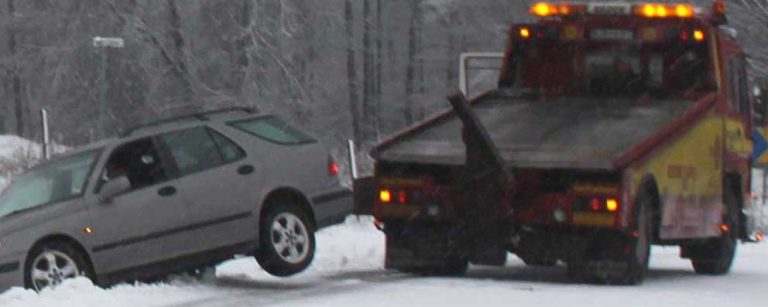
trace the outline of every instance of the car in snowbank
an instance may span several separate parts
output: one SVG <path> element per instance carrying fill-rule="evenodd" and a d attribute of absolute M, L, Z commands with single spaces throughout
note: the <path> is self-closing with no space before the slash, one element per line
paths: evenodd
<path fill-rule="evenodd" d="M 238 108 L 199 113 L 156 122 L 129 130 L 118 137 L 101 141 L 39 165 L 16 178 L 0 196 L 0 291 L 13 286 L 22 286 L 38 290 L 61 283 L 65 279 L 84 275 L 102 286 L 125 280 L 147 279 L 209 266 L 238 254 L 254 255 L 262 267 L 272 275 L 287 276 L 302 271 L 311 263 L 315 250 L 314 229 L 342 221 L 352 208 L 351 191 L 339 183 L 339 169 L 324 145 L 275 116 Z"/>

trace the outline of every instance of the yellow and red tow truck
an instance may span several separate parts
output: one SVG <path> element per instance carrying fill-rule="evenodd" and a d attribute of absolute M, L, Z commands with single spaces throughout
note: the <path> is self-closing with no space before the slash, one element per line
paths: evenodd
<path fill-rule="evenodd" d="M 624 284 L 641 283 L 647 271 L 651 245 L 677 245 L 699 274 L 724 274 L 729 271 L 738 241 L 753 242 L 763 238 L 751 228 L 750 169 L 768 161 L 765 118 L 752 108 L 745 55 L 728 26 L 724 4 L 719 1 L 705 11 L 687 3 L 536 3 L 530 8 L 537 22 L 512 25 L 497 88 L 469 99 L 458 93 L 448 98 L 453 108 L 423 121 L 378 144 L 370 153 L 375 160 L 372 213 L 386 236 L 386 268 L 428 274 L 462 274 L 470 263 L 502 266 L 509 251 L 533 265 L 567 264 L 568 274 L 579 280 Z"/>

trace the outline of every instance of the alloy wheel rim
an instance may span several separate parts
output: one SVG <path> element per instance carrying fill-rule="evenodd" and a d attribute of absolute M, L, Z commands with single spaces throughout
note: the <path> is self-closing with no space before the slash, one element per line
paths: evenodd
<path fill-rule="evenodd" d="M 30 271 L 32 284 L 37 292 L 46 287 L 55 287 L 61 284 L 64 280 L 73 278 L 81 275 L 75 261 L 68 255 L 62 252 L 54 250 L 47 250 L 36 257 L 33 262 Z"/>
<path fill-rule="evenodd" d="M 282 213 L 275 217 L 271 226 L 271 241 L 275 251 L 280 257 L 287 262 L 295 264 L 303 261 L 307 258 L 310 249 L 311 241 L 306 227 L 299 217 L 291 213 Z"/>

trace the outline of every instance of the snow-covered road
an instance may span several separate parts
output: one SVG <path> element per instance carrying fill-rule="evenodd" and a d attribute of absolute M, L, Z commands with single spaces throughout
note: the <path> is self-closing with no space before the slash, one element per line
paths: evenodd
<path fill-rule="evenodd" d="M 650 275 L 641 287 L 603 286 L 575 284 L 566 278 L 563 266 L 551 268 L 527 267 L 513 256 L 505 268 L 473 267 L 465 278 L 425 278 L 383 271 L 383 236 L 371 226 L 370 220 L 350 218 L 345 224 L 325 229 L 318 233 L 318 253 L 314 263 L 306 272 L 289 278 L 277 278 L 265 274 L 251 258 L 236 259 L 217 266 L 217 279 L 202 282 L 177 279 L 168 283 L 119 285 L 106 290 L 93 286 L 86 279 L 73 280 L 56 289 L 37 294 L 29 290 L 12 289 L 0 295 L 0 306 L 203 306 L 366 306 L 473 306 L 479 304 L 485 306 L 655 306 L 697 306 L 763 306 L 768 300 L 768 244 L 741 245 L 731 275 L 717 277 L 695 275 L 687 261 L 677 257 L 678 249 L 654 247 Z"/>

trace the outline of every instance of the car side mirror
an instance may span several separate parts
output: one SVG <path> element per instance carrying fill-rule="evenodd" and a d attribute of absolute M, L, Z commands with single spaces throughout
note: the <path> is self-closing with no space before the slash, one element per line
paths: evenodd
<path fill-rule="evenodd" d="M 127 191 L 131 189 L 131 184 L 129 180 L 126 176 L 120 176 L 109 180 L 103 184 L 101 188 L 99 197 L 102 203 L 109 203 L 114 197 Z"/>

